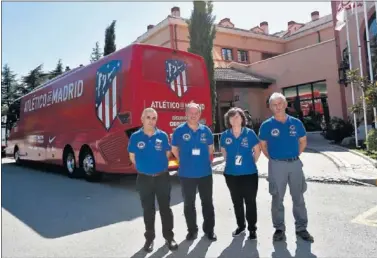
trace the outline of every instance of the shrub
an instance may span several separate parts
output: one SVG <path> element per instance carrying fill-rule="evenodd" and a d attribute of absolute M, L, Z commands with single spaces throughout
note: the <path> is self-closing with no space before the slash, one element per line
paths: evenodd
<path fill-rule="evenodd" d="M 354 127 L 352 122 L 348 119 L 349 120 L 344 120 L 340 118 L 336 117 L 332 117 L 326 129 L 325 136 L 326 139 L 335 141 L 337 143 L 341 142 L 344 138 L 352 136 L 354 132 Z"/>
<path fill-rule="evenodd" d="M 371 129 L 368 134 L 367 137 L 366 142 L 367 140 L 367 144 L 369 148 L 369 150 L 373 151 L 377 151 L 377 129 Z"/>

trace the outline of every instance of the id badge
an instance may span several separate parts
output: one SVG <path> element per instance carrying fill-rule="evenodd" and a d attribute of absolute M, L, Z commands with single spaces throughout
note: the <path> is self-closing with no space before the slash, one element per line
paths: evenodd
<path fill-rule="evenodd" d="M 192 149 L 192 155 L 197 155 L 195 156 L 200 155 L 200 149 Z"/>
<path fill-rule="evenodd" d="M 242 156 L 240 155 L 236 155 L 235 160 L 235 165 L 237 166 L 241 166 L 242 164 Z"/>

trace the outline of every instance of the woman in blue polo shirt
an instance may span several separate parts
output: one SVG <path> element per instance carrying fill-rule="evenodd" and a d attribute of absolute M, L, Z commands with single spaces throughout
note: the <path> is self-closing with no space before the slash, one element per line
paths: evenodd
<path fill-rule="evenodd" d="M 248 223 L 248 229 L 250 233 L 249 238 L 256 239 L 256 232 L 257 214 L 256 199 L 258 187 L 258 172 L 256 164 L 261 152 L 259 145 L 259 140 L 254 131 L 246 127 L 247 121 L 244 111 L 240 108 L 234 107 L 229 110 L 225 115 L 225 124 L 228 129 L 222 133 L 220 142 L 222 152 L 226 161 L 224 173 L 225 179 L 231 195 L 238 227 L 233 233 L 234 237 L 244 232 L 246 228 L 245 219 L 244 202 L 246 207 L 246 219 Z"/>

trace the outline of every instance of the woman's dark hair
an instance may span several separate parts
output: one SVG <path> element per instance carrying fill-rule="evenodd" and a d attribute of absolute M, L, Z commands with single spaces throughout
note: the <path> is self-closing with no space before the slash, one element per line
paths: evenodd
<path fill-rule="evenodd" d="M 242 120 L 241 126 L 244 127 L 245 127 L 247 123 L 247 119 L 245 113 L 242 109 L 237 107 L 234 107 L 227 111 L 227 112 L 224 116 L 225 124 L 226 128 L 231 129 L 229 128 L 233 128 L 232 127 L 230 123 L 230 118 L 234 116 L 238 113 L 241 116 Z"/>

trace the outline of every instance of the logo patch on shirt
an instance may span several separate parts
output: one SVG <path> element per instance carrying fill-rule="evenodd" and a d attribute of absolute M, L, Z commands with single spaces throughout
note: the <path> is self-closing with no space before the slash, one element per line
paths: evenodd
<path fill-rule="evenodd" d="M 162 140 L 158 139 L 156 139 L 155 144 L 155 148 L 157 151 L 161 151 L 162 149 Z"/>
<path fill-rule="evenodd" d="M 145 142 L 141 141 L 137 143 L 137 147 L 140 149 L 144 149 L 145 147 Z"/>
<path fill-rule="evenodd" d="M 225 143 L 229 145 L 230 144 L 232 143 L 232 139 L 230 138 L 226 138 Z"/>
<path fill-rule="evenodd" d="M 202 133 L 200 139 L 200 140 L 202 143 L 206 143 L 207 142 L 206 135 L 205 133 Z"/>
<path fill-rule="evenodd" d="M 241 142 L 241 146 L 247 148 L 248 148 L 249 144 L 248 146 L 248 138 L 246 137 L 244 137 Z"/>
<path fill-rule="evenodd" d="M 188 141 L 192 138 L 191 137 L 190 134 L 186 133 L 187 134 L 183 134 L 183 140 Z"/>
<path fill-rule="evenodd" d="M 271 135 L 275 137 L 279 136 L 280 132 L 277 128 L 273 129 L 272 128 Z"/>
<path fill-rule="evenodd" d="M 288 128 L 290 128 L 290 136 L 296 136 L 296 132 L 297 134 L 296 129 L 294 125 L 292 125 Z"/>

